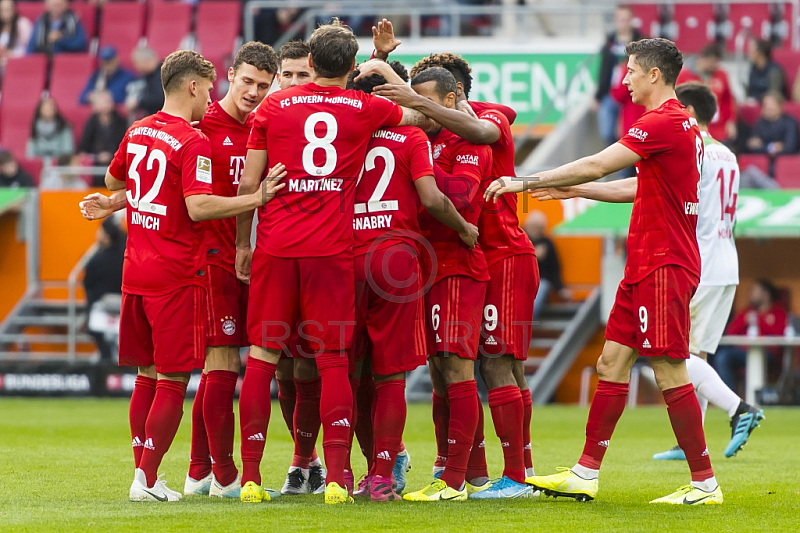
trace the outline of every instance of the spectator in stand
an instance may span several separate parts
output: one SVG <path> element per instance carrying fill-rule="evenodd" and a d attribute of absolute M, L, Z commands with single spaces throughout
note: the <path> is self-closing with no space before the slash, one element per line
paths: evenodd
<path fill-rule="evenodd" d="M 767 189 L 778 188 L 773 178 L 775 158 L 781 155 L 796 153 L 800 147 L 800 142 L 798 138 L 800 131 L 797 121 L 783 111 L 784 96 L 776 91 L 764 96 L 761 109 L 761 116 L 753 127 L 746 142 L 745 147 L 747 153 L 763 153 L 770 156 L 770 166 L 768 175 L 754 166 L 748 167 L 742 171 L 740 184 L 741 188 L 754 188 Z"/>
<path fill-rule="evenodd" d="M 74 142 L 72 128 L 60 112 L 54 99 L 45 96 L 39 103 L 35 111 L 34 118 L 31 129 L 31 137 L 28 141 L 26 153 L 28 158 L 39 157 L 52 157 L 56 158 L 63 155 L 71 155 L 74 150 Z"/>
<path fill-rule="evenodd" d="M 538 319 L 547 303 L 550 294 L 554 289 L 561 300 L 572 300 L 572 292 L 564 286 L 561 276 L 561 267 L 556 249 L 552 241 L 546 236 L 546 229 L 548 221 L 546 215 L 541 211 L 535 210 L 529 212 L 523 223 L 523 229 L 534 246 L 540 274 L 540 284 L 534 303 L 533 319 Z"/>
<path fill-rule="evenodd" d="M 22 187 L 31 188 L 35 187 L 32 177 L 25 171 L 21 168 L 11 152 L 3 149 L 0 153 L 0 188 L 17 188 Z"/>
<path fill-rule="evenodd" d="M 708 131 L 713 138 L 722 142 L 731 142 L 735 140 L 737 135 L 736 114 L 736 104 L 730 86 L 728 75 L 721 67 L 722 51 L 719 45 L 713 43 L 706 46 L 693 62 L 689 61 L 685 64 L 678 77 L 676 85 L 692 81 L 700 81 L 709 87 L 716 97 L 717 101 L 717 112 L 708 127 Z"/>
<path fill-rule="evenodd" d="M 90 104 L 90 97 L 93 92 L 98 91 L 109 91 L 113 97 L 113 102 L 117 104 L 122 104 L 125 102 L 127 85 L 135 79 L 135 75 L 131 72 L 121 67 L 116 48 L 112 46 L 105 46 L 99 50 L 98 57 L 100 61 L 100 66 L 90 77 L 79 98 L 80 103 L 85 105 Z"/>
<path fill-rule="evenodd" d="M 751 39 L 748 45 L 748 56 L 750 63 L 750 71 L 746 94 L 747 98 L 760 103 L 767 93 L 776 92 L 786 96 L 786 76 L 781 66 L 772 60 L 771 56 L 772 46 L 768 41 Z"/>
<path fill-rule="evenodd" d="M 127 110 L 132 114 L 144 116 L 154 114 L 160 110 L 164 103 L 164 94 L 161 81 L 161 62 L 155 51 L 146 47 L 139 47 L 134 50 L 132 54 L 133 65 L 139 77 L 129 83 L 127 87 L 125 105 Z"/>
<path fill-rule="evenodd" d="M 615 78 L 618 74 L 617 66 L 628 58 L 625 53 L 625 47 L 629 42 L 639 40 L 644 37 L 640 31 L 633 27 L 633 12 L 629 6 L 619 5 L 614 12 L 614 24 L 615 30 L 608 35 L 607 39 L 600 52 L 601 56 L 601 63 L 597 88 L 593 103 L 593 108 L 598 114 L 597 120 L 601 136 L 608 146 L 612 144 L 618 139 L 618 119 L 620 107 L 610 93 L 611 88 L 622 81 Z"/>
<path fill-rule="evenodd" d="M 256 13 L 254 22 L 255 40 L 266 44 L 273 45 L 281 36 L 304 12 L 306 8 L 290 7 L 273 9 L 261 9 Z"/>
<path fill-rule="evenodd" d="M 785 309 L 778 301 L 778 291 L 768 280 L 760 279 L 751 288 L 748 307 L 737 314 L 726 330 L 727 335 L 783 336 L 787 325 L 787 313 Z M 713 365 L 724 382 L 733 390 L 737 390 L 738 375 L 741 369 L 745 368 L 747 356 L 746 348 L 742 346 L 720 346 L 713 359 Z M 768 347 L 766 351 L 769 364 L 773 366 L 781 355 L 781 349 L 777 347 Z"/>
<path fill-rule="evenodd" d="M 40 187 L 43 190 L 84 190 L 88 188 L 87 182 L 77 173 L 70 167 L 79 167 L 80 163 L 74 155 L 65 154 L 58 157 L 55 166 L 49 168 L 44 174 Z"/>
<path fill-rule="evenodd" d="M 91 97 L 93 113 L 85 125 L 77 151 L 80 156 L 90 156 L 92 163 L 97 166 L 108 166 L 125 134 L 127 127 L 127 121 L 117 113 L 111 93 L 107 91 L 95 91 Z M 99 176 L 101 182 L 104 176 Z"/>
<path fill-rule="evenodd" d="M 81 52 L 86 51 L 88 43 L 86 32 L 82 23 L 77 16 L 70 8 L 69 0 L 45 0 L 46 10 L 35 23 L 32 35 L 28 45 L 28 53 L 43 53 L 52 54 L 64 52 Z"/>
<path fill-rule="evenodd" d="M 96 236 L 97 249 L 86 264 L 83 283 L 86 295 L 86 302 L 87 316 L 91 317 L 93 313 L 103 313 L 102 306 L 102 298 L 108 294 L 117 294 L 121 296 L 122 272 L 126 242 L 126 235 L 114 216 L 105 219 L 98 228 Z M 112 349 L 105 332 L 89 328 L 88 332 L 93 337 L 101 356 L 101 361 L 112 362 Z"/>
<path fill-rule="evenodd" d="M 33 28 L 32 22 L 18 13 L 16 0 L 0 0 L 0 68 L 4 68 L 9 57 L 19 57 L 25 55 L 27 51 L 27 47 L 31 37 Z"/>

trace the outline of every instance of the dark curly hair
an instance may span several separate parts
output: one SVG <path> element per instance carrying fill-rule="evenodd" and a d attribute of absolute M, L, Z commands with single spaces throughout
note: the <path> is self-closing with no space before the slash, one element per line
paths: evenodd
<path fill-rule="evenodd" d="M 347 89 L 355 89 L 370 94 L 373 92 L 374 87 L 381 85 L 386 84 L 387 80 L 381 74 L 374 74 L 361 79 L 356 82 L 353 80 L 359 73 L 358 67 L 348 75 Z M 398 61 L 391 61 L 389 64 L 397 75 L 406 83 L 409 79 L 408 73 L 404 66 Z"/>
<path fill-rule="evenodd" d="M 627 56 L 636 55 L 635 62 L 646 71 L 655 68 L 659 69 L 666 85 L 674 87 L 678 76 L 683 66 L 683 57 L 673 41 L 662 38 L 654 38 L 652 39 L 644 39 L 628 43 L 625 50 Z"/>
<path fill-rule="evenodd" d="M 281 61 L 286 60 L 306 58 L 310 53 L 310 49 L 309 45 L 301 40 L 294 40 L 288 42 L 281 46 L 279 53 L 279 57 Z"/>
<path fill-rule="evenodd" d="M 249 64 L 261 71 L 265 71 L 272 75 L 278 73 L 278 57 L 272 46 L 260 42 L 252 41 L 242 45 L 235 57 L 233 65 L 234 71 L 238 70 L 238 67 L 243 64 Z"/>
<path fill-rule="evenodd" d="M 468 98 L 472 83 L 471 69 L 468 62 L 460 56 L 449 52 L 434 54 L 422 59 L 415 64 L 410 73 L 412 79 L 416 77 L 420 72 L 432 67 L 440 67 L 446 69 L 452 74 L 456 81 L 462 84 L 465 97 Z"/>

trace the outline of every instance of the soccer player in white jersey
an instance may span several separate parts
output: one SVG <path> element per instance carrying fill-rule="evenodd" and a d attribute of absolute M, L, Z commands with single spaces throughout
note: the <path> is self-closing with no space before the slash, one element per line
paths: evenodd
<path fill-rule="evenodd" d="M 716 351 L 730 313 L 738 281 L 738 258 L 733 237 L 736 204 L 739 186 L 739 168 L 734 155 L 729 149 L 709 135 L 707 127 L 717 110 L 716 98 L 707 86 L 695 82 L 679 85 L 676 90 L 677 98 L 697 120 L 703 138 L 704 152 L 699 190 L 699 210 L 697 236 L 701 259 L 701 281 L 690 303 L 690 357 L 687 361 L 687 371 L 698 395 L 699 402 L 704 416 L 709 401 L 727 412 L 731 419 L 732 437 L 724 452 L 726 458 L 735 455 L 747 441 L 750 434 L 764 417 L 763 410 L 746 403 L 722 381 L 718 374 L 706 361 L 708 354 Z M 609 202 L 624 202 L 633 200 L 637 185 L 636 177 L 605 183 L 591 183 L 573 187 L 537 190 L 531 195 L 544 200 L 580 197 Z M 676 446 L 668 451 L 654 455 L 654 459 L 685 459 L 685 453 Z"/>

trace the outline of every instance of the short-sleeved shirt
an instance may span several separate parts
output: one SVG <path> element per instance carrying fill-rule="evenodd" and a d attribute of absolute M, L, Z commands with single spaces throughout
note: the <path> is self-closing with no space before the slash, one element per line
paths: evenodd
<path fill-rule="evenodd" d="M 628 255 L 625 270 L 625 282 L 636 283 L 662 265 L 675 265 L 684 267 L 699 279 L 701 273 L 696 231 L 699 207 L 699 190 L 700 170 L 703 157 L 703 141 L 696 121 L 676 99 L 670 99 L 659 107 L 643 114 L 619 142 L 643 158 L 636 165 L 637 185 L 627 242 Z"/>
<path fill-rule="evenodd" d="M 479 220 L 479 242 L 489 265 L 511 256 L 523 254 L 535 254 L 534 249 L 529 238 L 519 226 L 517 211 L 517 194 L 504 194 L 495 201 L 484 204 Z M 481 192 L 485 190 L 494 179 L 503 176 L 515 176 L 515 150 L 509 120 L 503 112 L 485 106 L 482 111 L 477 113 L 479 119 L 488 121 L 500 129 L 500 138 L 491 145 L 493 163 L 491 175 L 485 179 L 481 185 Z"/>
<path fill-rule="evenodd" d="M 241 123 L 225 111 L 219 102 L 214 102 L 208 109 L 199 127 L 211 143 L 213 194 L 219 196 L 232 197 L 237 195 L 238 185 L 242 174 L 247 153 L 247 144 L 253 121 L 253 114 L 249 115 L 245 123 Z M 211 220 L 203 222 L 205 230 L 204 243 L 207 247 L 207 262 L 226 269 L 235 274 L 235 258 L 236 216 L 223 219 Z"/>
<path fill-rule="evenodd" d="M 700 185 L 700 208 L 697 226 L 697 238 L 701 259 L 701 285 L 735 285 L 739 283 L 738 266 L 738 256 L 733 235 L 740 177 L 739 167 L 735 155 L 724 145 L 703 132 L 704 152 Z"/>
<path fill-rule="evenodd" d="M 109 173 L 115 178 L 126 182 L 128 236 L 123 271 L 123 292 L 147 296 L 164 295 L 177 288 L 190 285 L 206 286 L 205 269 L 206 260 L 202 224 L 190 220 L 184 198 L 192 195 L 212 193 L 211 150 L 207 136 L 195 130 L 185 119 L 159 112 L 134 123 L 127 131 L 109 167 Z"/>
<path fill-rule="evenodd" d="M 407 126 L 377 130 L 369 142 L 363 173 L 356 189 L 355 217 L 353 221 L 355 240 L 355 255 L 366 253 L 376 240 L 391 232 L 391 236 L 375 246 L 374 250 L 385 248 L 400 241 L 405 242 L 417 248 L 420 231 L 418 216 L 421 204 L 414 182 L 425 176 L 434 176 L 430 142 L 425 134 L 419 128 Z"/>
<path fill-rule="evenodd" d="M 363 165 L 370 136 L 379 128 L 396 126 L 402 121 L 402 108 L 387 99 L 357 91 L 308 83 L 273 93 L 259 106 L 248 144 L 249 149 L 267 150 L 270 166 L 280 163 L 286 165 L 285 188 L 259 212 L 257 245 L 270 255 L 281 257 L 321 257 L 335 255 L 353 246 L 353 223 L 356 182 Z"/>
<path fill-rule="evenodd" d="M 473 144 L 455 135 L 447 130 L 442 129 L 432 142 L 435 176 L 438 188 L 448 196 L 466 221 L 476 225 L 483 205 L 483 196 L 480 192 L 480 185 L 485 178 L 491 174 L 492 162 L 492 153 L 489 146 Z M 479 244 L 470 250 L 459 237 L 458 233 L 441 223 L 424 210 L 419 218 L 423 234 L 431 244 L 436 256 L 436 265 L 432 265 L 426 253 L 422 255 L 423 274 L 426 279 L 431 272 L 431 267 L 436 266 L 435 283 L 448 276 L 463 275 L 479 281 L 489 280 L 487 261 Z"/>

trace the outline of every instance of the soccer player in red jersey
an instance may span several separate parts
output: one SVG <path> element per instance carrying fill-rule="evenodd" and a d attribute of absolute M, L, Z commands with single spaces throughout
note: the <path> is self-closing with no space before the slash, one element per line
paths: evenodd
<path fill-rule="evenodd" d="M 326 472 L 316 452 L 315 446 L 320 428 L 319 408 L 321 387 L 320 377 L 314 361 L 300 355 L 311 351 L 303 343 L 295 330 L 287 343 L 288 347 L 284 350 L 275 375 L 278 386 L 278 398 L 284 420 L 294 441 L 295 449 L 286 479 L 281 491 L 283 495 L 318 494 L 324 492 Z M 280 62 L 279 85 L 282 90 L 311 82 L 314 77 L 314 71 L 309 64 L 308 58 L 310 51 L 308 44 L 301 41 L 289 41 L 280 48 Z"/>
<path fill-rule="evenodd" d="M 700 280 L 700 258 L 696 236 L 700 171 L 703 154 L 703 141 L 696 121 L 676 99 L 675 82 L 682 65 L 682 55 L 673 42 L 663 39 L 646 39 L 627 44 L 628 70 L 625 80 L 634 102 L 645 107 L 646 111 L 621 140 L 600 153 L 531 177 L 498 179 L 487 188 L 486 197 L 490 199 L 507 192 L 585 184 L 635 164 L 638 176 L 627 246 L 628 254 L 624 278 L 620 285 L 606 328 L 606 343 L 597 365 L 599 381 L 589 413 L 583 454 L 574 468 L 552 476 L 532 476 L 525 481 L 549 494 L 568 496 L 583 500 L 592 499 L 597 495 L 599 469 L 615 427 L 625 407 L 631 366 L 640 354 L 649 358 L 668 408 L 668 412 L 679 446 L 684 450 L 691 473 L 691 484 L 652 502 L 675 504 L 721 504 L 723 496 L 714 476 L 703 432 L 701 410 L 684 363 L 689 357 L 690 301 Z"/>
<path fill-rule="evenodd" d="M 538 269 L 532 244 L 520 227 L 516 212 L 517 197 L 512 193 L 501 197 L 497 205 L 484 206 L 479 219 L 481 231 L 479 242 L 489 265 L 490 280 L 483 312 L 480 371 L 489 391 L 489 401 L 496 432 L 501 441 L 505 464 L 504 475 L 484 489 L 470 495 L 477 499 L 529 497 L 533 490 L 523 482 L 526 476 L 533 475 L 530 440 L 531 399 L 524 373 L 532 319 L 531 303 L 538 288 Z M 413 72 L 418 73 L 435 66 L 447 69 L 456 79 L 458 87 L 457 105 L 468 105 L 477 115 L 477 120 L 464 113 L 448 109 L 419 96 L 404 84 L 394 84 L 376 88 L 376 92 L 402 105 L 417 109 L 467 141 L 491 145 L 493 165 L 491 176 L 481 184 L 484 190 L 495 177 L 514 175 L 514 145 L 508 117 L 488 104 L 467 101 L 472 80 L 470 67 L 465 59 L 450 53 L 430 55 L 415 65 Z M 483 443 L 483 425 L 480 420 L 466 479 L 475 487 L 487 473 Z M 447 411 L 446 399 L 434 395 L 435 411 Z M 438 455 L 446 455 L 446 447 Z M 444 416 L 437 416 L 440 424 Z"/>
<path fill-rule="evenodd" d="M 243 468 L 241 500 L 255 502 L 263 500 L 259 467 L 265 442 L 258 437 L 266 432 L 270 414 L 269 385 L 291 329 L 301 320 L 299 329 L 315 355 L 322 382 L 320 415 L 323 427 L 323 444 L 328 472 L 324 500 L 330 504 L 352 502 L 345 487 L 344 468 L 348 452 L 353 403 L 348 378 L 348 361 L 346 350 L 350 347 L 354 322 L 353 216 L 356 179 L 362 166 L 369 138 L 378 128 L 426 123 L 423 114 L 402 108 L 386 99 L 344 89 L 348 74 L 354 67 L 358 44 L 352 32 L 337 21 L 317 28 L 310 39 L 310 64 L 317 74 L 314 82 L 282 90 L 267 97 L 257 111 L 239 194 L 249 194 L 266 168 L 269 154 L 286 162 L 288 184 L 276 205 L 260 211 L 255 253 L 250 248 L 251 212 L 239 217 L 237 239 L 237 275 L 251 282 L 251 295 L 248 310 L 248 333 L 252 346 L 240 399 Z"/>
<path fill-rule="evenodd" d="M 206 222 L 203 243 L 206 247 L 209 321 L 205 366 L 193 404 L 191 461 L 184 488 L 184 495 L 195 494 L 239 498 L 240 481 L 233 460 L 234 422 L 233 399 L 240 369 L 239 347 L 248 346 L 246 327 L 247 286 L 236 278 L 235 261 L 236 220 L 232 217 Z M 241 47 L 227 73 L 229 84 L 228 92 L 221 100 L 210 105 L 199 127 L 211 142 L 212 184 L 214 195 L 234 197 L 243 171 L 248 139 L 253 120 L 252 112 L 263 100 L 270 88 L 278 69 L 277 57 L 271 46 L 251 41 Z"/>
<path fill-rule="evenodd" d="M 190 122 L 202 119 L 210 102 L 209 94 L 216 76 L 213 65 L 194 51 L 177 51 L 166 58 L 160 71 L 166 100 L 162 111 L 136 122 L 129 128 L 106 174 L 105 181 L 110 191 L 126 190 L 129 233 L 123 275 L 123 293 L 120 335 L 120 366 L 139 366 L 139 375 L 131 398 L 130 417 L 136 469 L 130 492 L 131 501 L 177 501 L 182 495 L 169 489 L 157 470 L 177 431 L 182 414 L 183 402 L 190 372 L 203 366 L 207 315 L 206 299 L 207 271 L 202 225 L 197 221 L 231 217 L 264 204 L 283 186 L 268 178 L 255 193 L 229 198 L 213 195 L 210 145 L 207 137 L 193 128 Z M 273 179 L 281 176 L 282 166 L 278 165 L 268 174 Z"/>
<path fill-rule="evenodd" d="M 474 374 L 474 361 L 477 357 L 480 334 L 481 311 L 489 278 L 485 257 L 479 246 L 471 249 L 464 244 L 455 232 L 434 219 L 427 212 L 420 215 L 420 224 L 435 253 L 422 255 L 423 278 L 431 277 L 435 280 L 425 298 L 429 361 L 435 392 L 449 399 L 448 459 L 440 478 L 419 491 L 404 495 L 404 499 L 415 501 L 463 500 L 467 497 L 465 476 L 478 422 L 480 406 Z M 477 223 L 482 203 L 479 187 L 483 178 L 491 173 L 491 150 L 486 146 L 469 143 L 442 128 L 440 124 L 432 123 L 426 131 L 432 140 L 437 185 L 452 201 L 467 222 Z M 430 68 L 412 78 L 412 86 L 419 94 L 449 108 L 454 108 L 456 99 L 456 81 L 449 72 L 440 68 Z"/>
<path fill-rule="evenodd" d="M 355 240 L 356 322 L 353 345 L 357 376 L 365 362 L 374 375 L 375 393 L 366 412 L 371 413 L 372 447 L 365 452 L 373 464 L 359 489 L 374 502 L 400 499 L 392 488 L 391 475 L 400 449 L 406 414 L 405 393 L 405 373 L 425 364 L 426 354 L 424 300 L 425 281 L 422 277 L 418 258 L 422 240 L 418 219 L 420 207 L 458 234 L 470 249 L 477 243 L 477 227 L 465 221 L 448 198 L 438 189 L 434 175 L 430 141 L 422 130 L 413 126 L 379 129 L 370 139 L 363 173 L 357 187 L 354 224 Z M 374 86 L 387 83 L 384 77 L 376 75 L 363 78 L 351 86 L 370 94 Z M 402 65 L 396 61 L 391 66 L 401 78 L 407 75 Z M 357 425 L 362 425 L 360 404 Z"/>

